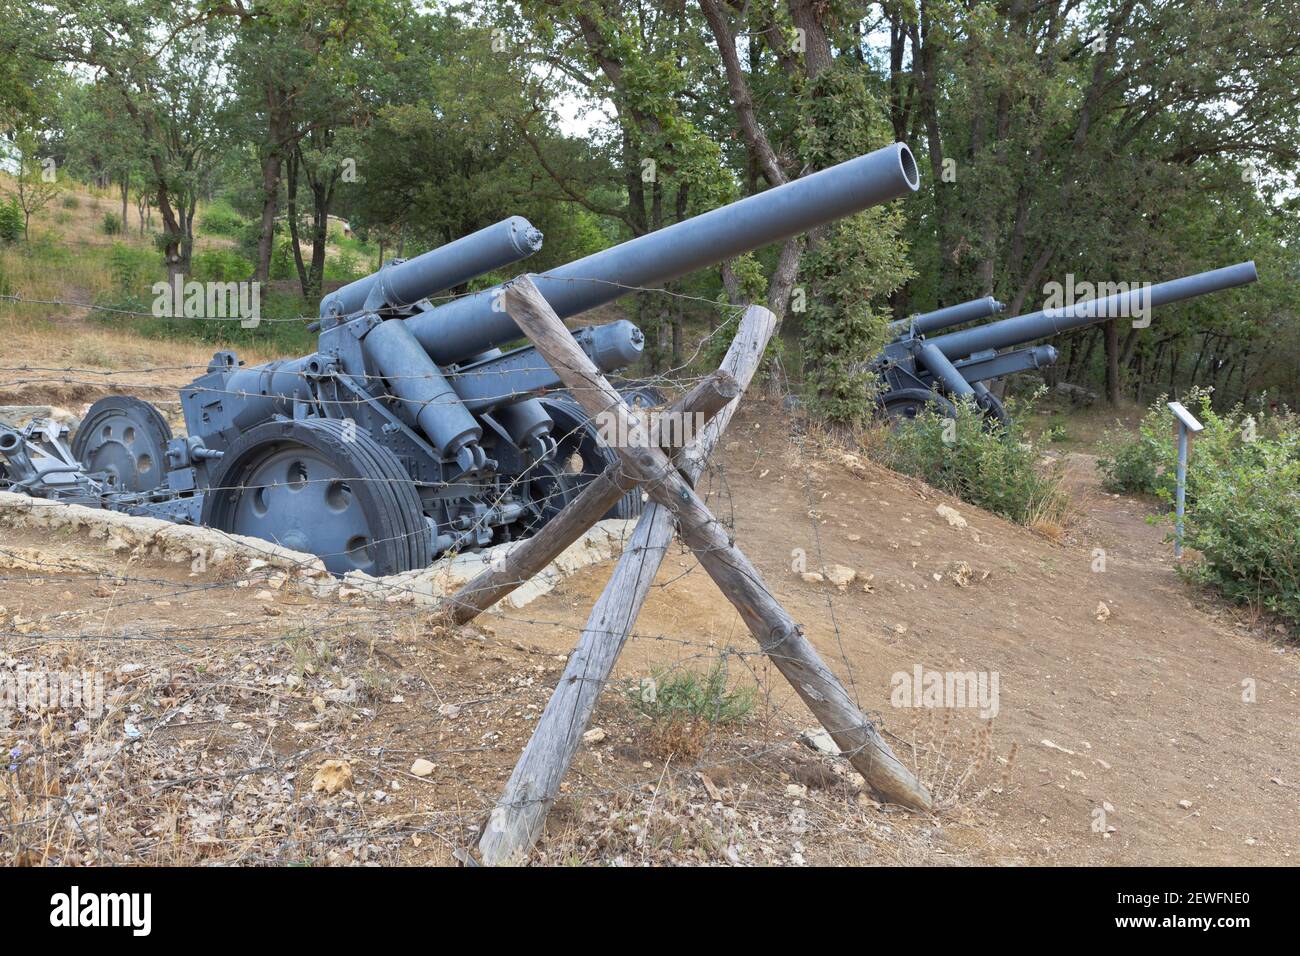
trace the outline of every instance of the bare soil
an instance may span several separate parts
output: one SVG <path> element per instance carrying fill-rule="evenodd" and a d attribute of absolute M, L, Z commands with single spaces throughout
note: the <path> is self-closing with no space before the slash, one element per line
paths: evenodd
<path fill-rule="evenodd" d="M 836 672 L 937 794 L 941 811 L 926 817 L 875 804 L 842 760 L 816 753 L 795 740 L 814 720 L 759 654 L 736 614 L 689 554 L 671 554 L 595 718 L 605 738 L 583 747 L 539 849 L 537 862 L 706 863 L 1289 864 L 1300 832 L 1297 651 L 1279 633 L 1182 582 L 1149 503 L 1104 494 L 1087 454 L 1065 456 L 1082 517 L 1058 544 L 892 473 L 817 445 L 767 401 L 743 407 L 706 483 L 713 507 Z M 22 769 L 0 776 L 0 857 L 23 863 L 245 862 L 444 863 L 474 840 L 609 573 L 606 564 L 584 569 L 532 605 L 453 632 L 435 626 L 427 611 L 314 599 L 249 575 L 225 579 L 172 564 L 125 562 L 79 538 L 31 540 L 6 529 L 0 542 L 0 667 L 94 670 L 109 675 L 105 714 L 17 713 L 0 739 Z M 624 688 L 667 667 L 704 668 L 722 659 L 734 685 L 756 684 L 759 704 L 746 723 L 715 729 L 698 755 L 656 752 Z M 998 715 L 987 722 L 975 710 L 892 707 L 891 678 L 924 670 L 998 672 Z M 311 788 L 324 760 L 345 760 L 352 777 L 338 794 Z M 856 569 L 859 578 L 842 590 L 798 574 L 836 563 Z M 954 528 L 935 509 L 952 506 L 968 523 Z M 410 772 L 417 757 L 435 765 L 426 777 Z"/>

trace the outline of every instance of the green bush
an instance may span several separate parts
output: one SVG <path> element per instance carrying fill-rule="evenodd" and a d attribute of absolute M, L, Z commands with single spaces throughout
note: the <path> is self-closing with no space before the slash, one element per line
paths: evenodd
<path fill-rule="evenodd" d="M 113 245 L 109 255 L 109 270 L 112 277 L 115 291 L 143 299 L 160 273 L 160 264 L 157 256 L 148 249 L 117 242 Z"/>
<path fill-rule="evenodd" d="M 627 699 L 638 716 L 648 722 L 645 741 L 647 749 L 665 758 L 676 756 L 695 757 L 699 755 L 710 731 L 717 726 L 740 723 L 753 713 L 758 689 L 751 684 L 728 691 L 726 666 L 720 661 L 704 672 L 682 669 L 655 671 L 652 677 L 628 688 Z"/>
<path fill-rule="evenodd" d="M 241 215 L 228 205 L 218 202 L 208 207 L 199 218 L 199 228 L 204 233 L 234 238 L 240 238 L 244 230 L 251 224 L 256 229 L 261 228 L 259 223 L 247 223 Z"/>
<path fill-rule="evenodd" d="M 191 261 L 191 277 L 198 281 L 216 281 L 220 282 L 235 281 L 242 281 L 250 279 L 254 270 L 253 264 L 232 250 L 218 249 L 193 254 Z"/>
<path fill-rule="evenodd" d="M 123 225 L 121 217 L 116 212 L 106 212 L 103 217 L 101 227 L 105 235 L 113 236 L 121 234 L 123 230 Z"/>
<path fill-rule="evenodd" d="M 67 193 L 63 196 L 61 201 L 63 208 L 73 210 L 79 208 L 80 202 L 78 196 L 72 193 Z"/>
<path fill-rule="evenodd" d="M 1025 525 L 1047 522 L 1062 526 L 1069 509 L 1069 497 L 1063 490 L 1060 466 L 1045 470 L 1038 466 L 1037 453 L 1016 422 L 1029 417 L 1029 402 L 1018 403 L 1009 426 L 988 422 L 975 404 L 967 402 L 955 405 L 955 418 L 949 418 L 935 410 L 927 410 L 915 418 L 896 421 L 872 450 L 872 456 L 890 468 L 918 478 L 969 503 Z"/>
<path fill-rule="evenodd" d="M 1300 422 L 1292 412 L 1249 412 L 1240 405 L 1221 413 L 1212 408 L 1209 390 L 1197 389 L 1183 400 L 1205 427 L 1192 441 L 1186 485 L 1185 545 L 1199 552 L 1202 560 L 1182 566 L 1183 574 L 1217 590 L 1230 600 L 1269 610 L 1300 627 Z M 1176 480 L 1176 438 L 1173 417 L 1161 395 L 1140 422 L 1137 435 L 1114 431 L 1105 437 L 1105 454 L 1098 462 L 1105 486 L 1112 490 L 1153 494 L 1168 506 L 1158 520 L 1171 522 Z"/>
<path fill-rule="evenodd" d="M 15 242 L 23 236 L 23 212 L 14 198 L 0 204 L 0 241 Z"/>
<path fill-rule="evenodd" d="M 293 244 L 291 235 L 277 235 L 274 241 L 270 265 L 270 279 L 285 280 L 293 278 L 297 275 L 296 266 L 293 254 Z"/>
<path fill-rule="evenodd" d="M 1227 463 L 1209 462 L 1202 466 L 1195 506 L 1187 512 L 1184 543 L 1200 552 L 1204 560 L 1187 566 L 1185 574 L 1220 591 L 1230 601 L 1266 609 L 1300 629 L 1300 459 L 1297 455 L 1297 443 L 1258 438 L 1248 455 L 1244 454 Z"/>

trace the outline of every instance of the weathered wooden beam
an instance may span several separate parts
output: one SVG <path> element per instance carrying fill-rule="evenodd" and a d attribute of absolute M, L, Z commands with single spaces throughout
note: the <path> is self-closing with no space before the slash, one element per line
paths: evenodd
<path fill-rule="evenodd" d="M 649 436 L 616 392 L 581 349 L 530 280 L 525 276 L 507 285 L 504 307 L 551 365 L 589 415 L 615 415 L 619 433 L 628 437 L 627 444 L 615 449 L 631 472 L 642 480 L 651 497 L 676 517 L 681 537 L 739 613 L 765 653 L 789 681 L 874 792 L 887 800 L 917 809 L 930 809 L 931 796 L 891 751 L 875 727 L 859 710 L 795 623 L 767 589 L 758 571 L 732 543 L 729 535 L 659 449 L 650 445 Z M 546 789 L 545 780 L 532 776 L 521 758 L 502 799 L 490 817 L 479 846 L 486 863 L 509 862 L 530 845 L 555 793 Z M 592 619 L 621 610 L 616 602 L 594 609 Z M 609 621 L 613 628 L 631 630 L 626 617 Z M 559 739 L 538 744 L 540 753 L 565 741 Z"/>
<path fill-rule="evenodd" d="M 651 500 L 645 509 L 586 625 L 562 675 L 489 820 L 478 848 L 484 864 L 496 865 L 520 860 L 536 841 L 589 724 L 598 699 L 629 636 L 675 533 L 673 513 Z M 743 393 L 757 370 L 777 323 L 773 312 L 753 305 L 744 314 L 720 369 L 733 376 Z M 698 434 L 678 459 L 682 471 L 691 483 L 697 482 L 739 403 L 738 395 Z"/>
<path fill-rule="evenodd" d="M 611 509 L 637 482 L 615 462 L 589 482 L 578 495 L 534 535 L 522 541 L 508 553 L 500 564 L 485 569 L 447 600 L 449 615 L 454 623 L 464 624 L 492 606 L 541 571 Z M 660 422 L 708 422 L 740 394 L 740 386 L 729 373 L 719 369 L 703 379 L 689 392 L 667 407 L 662 415 L 651 421 L 651 441 L 674 454 L 681 449 L 670 448 L 675 435 L 660 435 Z"/>

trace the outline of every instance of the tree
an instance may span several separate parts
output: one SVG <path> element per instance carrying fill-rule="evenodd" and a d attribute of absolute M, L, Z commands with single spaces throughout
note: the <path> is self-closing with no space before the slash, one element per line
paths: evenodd
<path fill-rule="evenodd" d="M 61 190 L 56 163 L 33 131 L 24 129 L 18 132 L 14 140 L 17 166 L 14 177 L 14 185 L 10 191 L 22 212 L 24 240 L 30 240 L 30 221 L 32 216 L 45 208 Z"/>
<path fill-rule="evenodd" d="M 36 11 L 39 16 L 7 10 L 0 11 L 26 25 L 17 40 L 27 56 L 91 69 L 107 91 L 112 92 L 140 138 L 149 188 L 154 195 L 164 225 L 161 243 L 170 275 L 188 273 L 193 245 L 193 218 L 198 198 L 206 187 L 229 128 L 227 75 L 222 53 L 227 44 L 219 22 L 203 24 L 194 4 L 176 4 L 155 0 L 124 4 L 109 0 L 51 0 Z"/>
<path fill-rule="evenodd" d="M 919 277 L 896 302 L 897 314 L 992 293 L 1007 301 L 1012 314 L 1034 307 L 1046 279 L 1067 272 L 1100 280 L 1168 277 L 1221 264 L 1258 253 L 1241 233 L 1219 230 L 1225 241 L 1204 242 L 1239 207 L 1270 217 L 1283 213 L 1279 203 L 1264 207 L 1254 201 L 1257 182 L 1244 173 L 1254 167 L 1292 168 L 1300 156 L 1296 119 L 1300 102 L 1300 44 L 1294 0 L 1270 0 L 1247 7 L 1206 2 L 1011 2 L 972 10 L 932 0 L 885 4 L 892 128 L 924 151 L 930 174 L 923 201 L 908 206 Z M 1122 331 L 1114 320 L 1104 328 L 1076 332 L 1057 344 L 1068 354 L 1067 368 L 1101 342 L 1107 394 L 1118 401 L 1125 369 L 1149 378 L 1157 350 L 1178 368 L 1193 314 L 1222 326 L 1236 302 L 1219 296 L 1213 317 L 1198 303 L 1166 311 L 1150 332 Z"/>

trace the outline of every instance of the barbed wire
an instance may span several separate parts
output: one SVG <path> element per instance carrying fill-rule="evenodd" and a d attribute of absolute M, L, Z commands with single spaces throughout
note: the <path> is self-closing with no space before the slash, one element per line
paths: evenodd
<path fill-rule="evenodd" d="M 252 649 L 289 644 L 297 633 L 314 642 L 340 642 L 391 639 L 404 628 L 446 627 L 447 601 L 430 605 L 419 585 L 420 569 L 371 582 L 374 591 L 357 602 L 342 601 L 337 588 L 315 588 L 301 577 L 329 555 L 293 557 L 283 550 L 210 528 L 223 537 L 236 561 L 260 554 L 269 564 L 255 572 L 241 572 L 232 580 L 222 580 L 220 569 L 199 571 L 194 581 L 178 581 L 172 576 L 132 571 L 133 557 L 121 568 L 31 556 L 30 550 L 0 545 L 0 559 L 26 571 L 0 575 L 0 585 L 27 585 L 39 578 L 74 583 L 111 582 L 116 588 L 108 605 L 52 608 L 18 626 L 11 611 L 0 625 L 0 635 L 11 657 L 30 657 L 43 648 L 71 643 L 112 655 L 118 648 L 163 646 L 196 662 L 229 646 Z M 722 668 L 724 681 L 729 681 L 728 665 L 734 662 L 760 690 L 765 709 L 764 736 L 769 738 L 773 722 L 795 727 L 808 724 L 807 715 L 776 700 L 769 665 L 783 657 L 778 647 L 767 651 L 755 644 L 735 646 L 739 616 L 732 612 L 728 633 L 710 640 L 635 626 L 634 621 L 612 622 L 605 627 L 513 610 L 503 600 L 485 617 L 451 634 L 474 635 L 480 627 L 582 635 L 672 648 L 672 656 L 657 674 L 663 679 L 704 666 Z M 474 843 L 461 828 L 478 826 L 502 798 L 496 788 L 484 789 L 459 773 L 462 795 L 457 808 L 427 807 L 411 814 L 418 822 L 369 823 L 359 802 L 335 821 L 318 826 L 321 807 L 295 798 L 287 801 L 296 831 L 263 840 L 265 848 L 250 836 L 239 853 L 272 858 L 360 840 L 394 841 L 424 834 L 454 849 Z M 219 784 L 223 819 L 238 791 L 255 777 L 281 781 L 281 787 L 311 761 L 341 749 L 378 780 L 409 776 L 393 760 L 395 754 L 423 754 L 440 759 L 451 754 L 473 755 L 497 749 L 489 739 L 477 746 L 445 747 L 433 742 L 418 749 L 395 747 L 391 728 L 362 723 L 373 730 L 341 747 L 336 732 L 300 732 L 290 751 L 262 750 L 248 766 L 192 772 L 141 790 L 142 799 L 155 800 L 165 794 Z M 674 766 L 671 759 L 655 772 L 616 785 L 571 787 L 563 795 L 570 800 L 612 800 L 650 788 L 657 793 L 664 785 L 692 780 L 699 774 L 731 764 L 748 763 L 759 768 L 775 757 L 809 750 L 793 735 L 725 755 L 712 754 Z M 211 696 L 234 692 L 266 694 L 291 709 L 304 705 L 304 696 L 215 677 L 200 679 L 196 670 L 175 693 L 195 707 Z M 116 751 L 111 760 L 144 759 L 158 747 L 156 759 L 176 758 L 156 734 L 169 727 L 191 727 L 188 721 L 173 723 L 182 706 L 179 702 L 164 712 L 139 716 L 145 736 Z M 713 520 L 730 529 L 737 518 L 735 497 L 726 467 L 712 460 L 695 486 L 703 498 L 712 503 Z M 515 686 L 498 680 L 465 706 L 531 708 L 533 699 L 550 692 L 546 678 Z M 38 832 L 72 818 L 80 832 L 84 821 L 67 796 L 53 813 L 22 820 L 0 818 L 0 850 L 26 832 Z M 725 334 L 742 310 L 736 309 L 700 343 L 689 359 L 641 382 L 680 394 L 705 376 L 685 373 L 715 335 Z M 142 620 L 139 613 L 160 602 L 187 608 L 191 614 L 217 609 L 226 593 L 239 596 L 226 617 L 209 616 L 189 623 Z M 188 370 L 186 366 L 163 366 L 111 371 L 0 366 L 0 373 L 50 372 L 68 377 L 85 374 L 89 383 L 117 377 Z M 77 764 L 76 796 L 100 802 L 118 792 L 107 779 L 107 770 L 84 761 Z M 678 535 L 670 545 L 688 562 L 681 572 L 666 572 L 647 585 L 652 591 L 665 592 L 702 568 Z M 304 596 L 303 605 L 271 598 L 279 613 L 274 617 L 252 609 L 267 600 L 247 597 L 280 573 L 286 578 L 272 593 Z M 858 690 L 836 614 L 834 597 L 827 593 L 827 605 L 839 650 L 857 703 Z M 540 463 L 536 461 L 501 485 L 492 502 L 500 506 Z M 638 478 L 616 456 L 601 464 L 615 478 L 630 482 Z M 97 845 L 113 859 L 101 821 L 95 821 L 95 835 L 83 834 L 83 846 Z M 818 559 L 823 560 L 811 486 L 807 485 L 812 538 Z M 241 484 L 213 487 L 206 491 L 253 490 L 267 485 Z M 421 667 L 420 676 L 435 701 L 441 695 L 438 687 Z M 643 551 L 631 557 L 648 576 L 651 556 Z M 623 550 L 630 546 L 630 523 L 616 535 Z M 512 803 L 519 808 L 553 799 L 545 795 Z M 485 715 L 484 724 L 505 733 L 505 709 L 494 726 Z M 158 388 L 157 383 L 112 383 L 120 387 Z M 790 385 L 779 363 L 774 374 L 784 388 Z M 584 462 L 581 477 L 592 478 L 598 471 Z M 136 852 L 155 852 L 156 842 L 132 848 Z M 880 725 L 880 714 L 864 714 L 864 720 Z M 447 676 L 445 687 L 461 687 L 464 683 Z M 346 703 L 345 710 L 356 716 L 363 708 Z M 398 534 L 375 542 L 399 541 L 408 535 Z M 565 431 L 559 438 L 572 438 L 581 427 Z M 448 483 L 421 483 L 422 487 L 445 488 Z M 228 390 L 222 394 L 249 396 L 249 391 Z M 347 481 L 389 481 L 371 476 Z M 575 679 L 597 681 L 590 671 Z M 376 706 L 365 720 L 372 720 L 381 708 Z M 308 483 L 336 480 L 308 477 Z M 37 623 L 42 630 L 34 632 L 26 624 Z M 831 732 L 858 730 L 864 724 Z M 602 693 L 609 680 L 598 680 Z M 259 667 L 276 668 L 264 659 Z M 56 753 L 45 748 L 33 755 Z M 543 362 L 534 371 L 551 369 Z"/>

